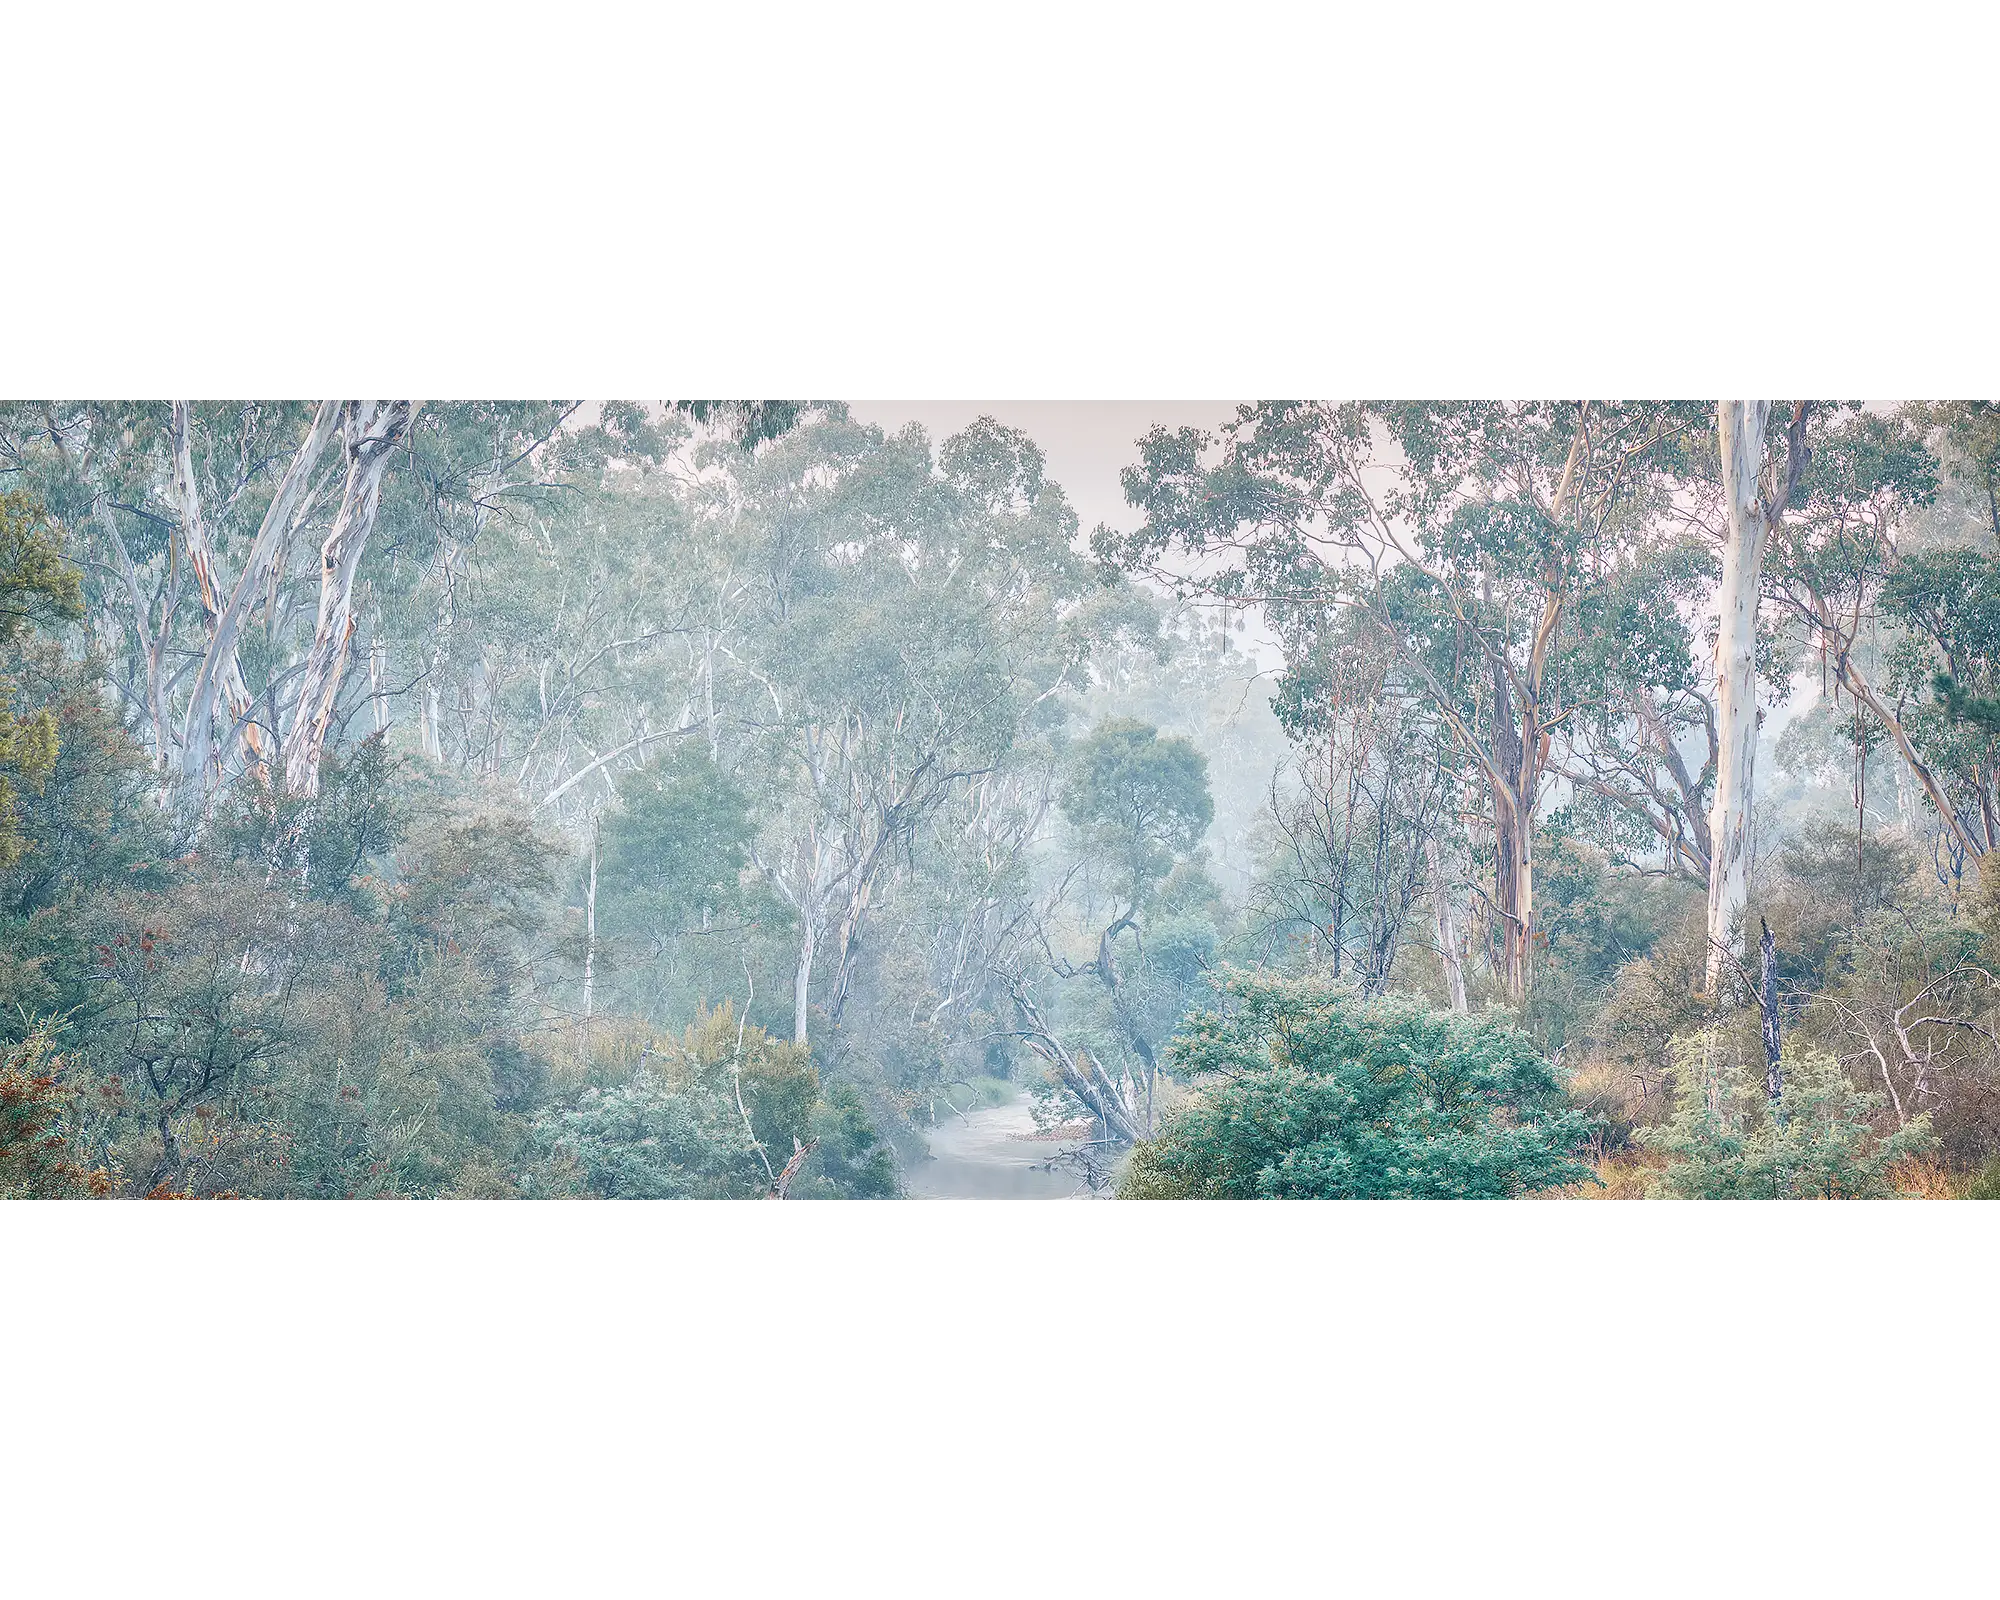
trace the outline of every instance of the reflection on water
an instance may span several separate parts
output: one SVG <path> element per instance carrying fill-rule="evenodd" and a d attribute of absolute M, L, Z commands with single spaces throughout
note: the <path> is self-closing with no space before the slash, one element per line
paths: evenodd
<path fill-rule="evenodd" d="M 1074 1147 L 1076 1141 L 1020 1137 L 1036 1133 L 1030 1102 L 1024 1097 L 1008 1104 L 944 1118 L 927 1134 L 932 1159 L 911 1161 L 905 1173 L 906 1190 L 912 1199 L 1023 1199 L 1052 1200 L 1093 1198 L 1078 1171 L 1071 1165 L 1053 1164 L 1062 1150 Z"/>

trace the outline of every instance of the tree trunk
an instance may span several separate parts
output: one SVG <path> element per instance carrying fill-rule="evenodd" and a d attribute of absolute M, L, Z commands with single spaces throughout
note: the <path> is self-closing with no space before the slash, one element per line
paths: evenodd
<path fill-rule="evenodd" d="M 1501 662 L 1492 663 L 1493 697 L 1493 772 L 1489 778 L 1494 795 L 1495 888 L 1493 905 L 1501 925 L 1501 973 L 1511 1004 L 1523 1004 L 1530 980 L 1532 925 L 1532 811 L 1520 799 L 1534 787 L 1527 771 L 1527 749 L 1516 721 L 1508 677 Z"/>
<path fill-rule="evenodd" d="M 812 915 L 801 912 L 802 931 L 799 954 L 795 970 L 794 987 L 794 1025 L 793 1042 L 802 1046 L 808 1045 L 808 1024 L 810 985 L 817 939 L 816 923 Z"/>
<path fill-rule="evenodd" d="M 137 568 L 117 527 L 108 500 L 100 494 L 92 506 L 101 531 L 116 557 L 133 614 L 133 625 L 146 673 L 146 705 L 155 774 L 164 780 L 171 766 L 171 742 L 164 684 L 164 646 L 171 619 L 173 596 L 170 588 L 163 607 L 157 635 L 150 625 L 150 603 L 140 583 Z"/>
<path fill-rule="evenodd" d="M 380 623 L 379 616 L 374 624 L 378 636 L 371 640 L 369 659 L 371 706 L 373 730 L 376 734 L 386 734 L 390 719 L 387 699 L 388 643 L 379 636 Z"/>
<path fill-rule="evenodd" d="M 1782 1096 L 1783 1080 L 1781 1061 L 1781 1030 L 1778 1003 L 1775 939 L 1767 923 L 1763 922 L 1760 942 L 1761 962 L 1760 1002 L 1762 1039 L 1766 1061 L 1765 1086 L 1768 1100 L 1775 1106 Z"/>
<path fill-rule="evenodd" d="M 222 702 L 233 724 L 245 717 L 252 699 L 233 650 L 219 654 L 214 647 L 224 609 L 221 574 L 204 517 L 192 460 L 192 411 L 188 401 L 171 402 L 172 485 L 180 517 L 182 542 L 195 578 L 210 641 L 203 663 L 208 670 L 208 701 L 192 703 L 181 746 L 181 775 L 186 799 L 198 805 L 207 785 L 213 745 L 211 730 L 196 731 L 197 712 L 212 717 L 215 689 L 219 685 Z M 246 734 L 255 749 L 262 741 L 246 726 Z"/>
<path fill-rule="evenodd" d="M 1719 595 L 1719 627 L 1716 650 L 1718 741 L 1717 783 L 1710 818 L 1707 989 L 1716 993 L 1725 951 L 1741 956 L 1743 943 L 1740 921 L 1747 895 L 1755 751 L 1757 738 L 1755 626 L 1768 527 L 1760 486 L 1770 401 L 1718 401 L 1718 431 L 1728 529 Z"/>
<path fill-rule="evenodd" d="M 411 401 L 349 401 L 345 426 L 348 465 L 341 506 L 322 549 L 320 601 L 314 636 L 285 744 L 286 789 L 296 794 L 311 795 L 317 791 L 320 761 L 334 712 L 355 623 L 352 605 L 354 578 L 378 511 L 381 481 L 393 450 L 411 426 L 415 408 Z"/>
<path fill-rule="evenodd" d="M 202 575 L 203 604 L 210 624 L 210 640 L 195 681 L 184 727 L 182 772 L 202 783 L 213 756 L 213 729 L 218 691 L 231 712 L 232 723 L 243 718 L 251 702 L 236 653 L 242 626 L 269 573 L 274 576 L 280 552 L 289 544 L 293 521 L 319 461 L 340 420 L 340 402 L 322 400 L 307 435 L 287 469 L 264 516 L 228 603 L 217 609 L 210 590 L 215 574 Z M 270 757 L 254 724 L 245 724 L 244 735 L 257 770 L 266 774 Z M 186 445 L 186 402 L 175 402 L 176 478 L 180 477 L 182 453 Z M 194 503 L 191 463 L 186 467 L 188 490 L 182 516 L 187 520 L 186 504 Z"/>
<path fill-rule="evenodd" d="M 1865 705 L 1892 739 L 1910 772 L 1916 777 L 1949 833 L 1964 852 L 1976 859 L 1988 853 L 1929 766 L 1919 755 L 1901 721 L 1875 691 L 1849 653 L 1848 644 L 1819 602 L 1815 602 L 1816 621 L 1823 639 L 1834 655 L 1837 681 L 1859 702 Z"/>
<path fill-rule="evenodd" d="M 802 1143 L 798 1142 L 795 1135 L 795 1151 L 784 1167 L 774 1178 L 766 1199 L 782 1201 L 787 1198 L 789 1187 L 821 1142 L 817 1137 Z"/>
<path fill-rule="evenodd" d="M 1010 991 L 1026 1028 L 1019 1036 L 1052 1067 L 1059 1082 L 1102 1124 L 1109 1139 L 1127 1145 L 1140 1142 L 1146 1135 L 1141 1114 L 1111 1081 L 1101 1066 L 1086 1050 L 1071 1051 L 1052 1029 L 1018 978 L 1008 977 Z"/>
<path fill-rule="evenodd" d="M 434 764 L 443 764 L 440 721 L 441 709 L 435 683 L 427 682 L 422 689 L 419 702 L 419 729 L 420 743 L 424 756 Z"/>
<path fill-rule="evenodd" d="M 1499 883 L 1504 945 L 1504 974 L 1510 1002 L 1517 1006 L 1525 1002 L 1532 975 L 1533 908 L 1532 903 L 1532 815 L 1518 804 L 1499 818 Z"/>
<path fill-rule="evenodd" d="M 1454 913 L 1442 865 L 1440 848 L 1434 835 L 1427 835 L 1425 844 L 1439 949 L 1452 1010 L 1460 1015 L 1468 1012 L 1468 1005 Z"/>
<path fill-rule="evenodd" d="M 859 932 L 872 904 L 873 879 L 890 836 L 887 823 L 855 873 L 837 932 L 837 963 L 825 1010 L 830 1022 L 838 1026 L 851 992 L 860 954 Z"/>
<path fill-rule="evenodd" d="M 597 823 L 593 818 L 588 874 L 585 897 L 586 945 L 582 997 L 584 1058 L 587 1065 L 589 1058 L 589 1035 L 594 996 L 594 972 L 599 851 L 599 831 Z"/>

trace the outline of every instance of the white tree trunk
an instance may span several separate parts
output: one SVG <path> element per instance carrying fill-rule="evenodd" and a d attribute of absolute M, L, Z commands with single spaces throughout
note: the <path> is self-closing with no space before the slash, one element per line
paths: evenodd
<path fill-rule="evenodd" d="M 802 1046 L 808 1044 L 808 1027 L 810 986 L 817 941 L 817 928 L 815 919 L 810 914 L 801 914 L 803 928 L 794 981 L 794 1027 L 793 1042 Z"/>
<path fill-rule="evenodd" d="M 345 431 L 348 464 L 341 505 L 322 549 L 320 601 L 314 636 L 285 744 L 285 778 L 288 791 L 308 795 L 316 792 L 322 753 L 333 716 L 355 622 L 351 598 L 356 572 L 379 507 L 380 485 L 394 447 L 406 434 L 416 410 L 413 401 L 363 401 L 348 402 Z"/>
<path fill-rule="evenodd" d="M 101 530 L 118 561 L 120 571 L 132 609 L 133 625 L 146 671 L 146 704 L 155 774 L 165 781 L 171 769 L 172 750 L 163 673 L 165 639 L 171 623 L 172 593 L 165 595 L 159 632 L 155 635 L 149 623 L 150 603 L 139 581 L 137 570 L 113 518 L 108 500 L 100 493 L 92 507 Z"/>
<path fill-rule="evenodd" d="M 311 426 L 275 492 L 226 606 L 215 607 L 211 593 L 212 573 L 202 576 L 203 603 L 210 623 L 210 642 L 197 674 L 183 730 L 183 773 L 200 779 L 212 759 L 214 712 L 219 691 L 234 720 L 241 718 L 250 701 L 236 653 L 243 623 L 269 572 L 273 577 L 280 552 L 289 543 L 293 520 L 340 416 L 340 402 L 322 400 Z M 177 484 L 185 470 L 188 488 L 183 509 L 184 521 L 194 500 L 191 461 L 184 469 L 181 458 L 186 447 L 186 402 L 175 402 L 175 473 Z M 244 730 L 260 771 L 268 758 L 253 727 Z"/>
<path fill-rule="evenodd" d="M 223 705 L 233 725 L 249 711 L 252 699 L 233 649 L 220 655 L 213 649 L 224 609 L 221 574 L 203 512 L 192 459 L 192 423 L 190 403 L 179 400 L 171 402 L 171 480 L 179 517 L 182 543 L 195 579 L 211 643 L 205 657 L 216 658 L 207 676 L 208 705 L 193 704 L 181 745 L 181 774 L 189 799 L 198 801 L 206 786 L 213 742 L 206 732 L 197 735 L 194 725 L 196 711 L 212 716 L 215 689 L 219 686 Z"/>
<path fill-rule="evenodd" d="M 370 683 L 373 729 L 376 734 L 386 734 L 390 723 L 390 718 L 387 698 L 388 648 L 387 642 L 379 636 L 379 617 L 376 624 L 378 636 L 370 642 Z"/>
<path fill-rule="evenodd" d="M 1434 835 L 1429 835 L 1425 842 L 1438 944 L 1452 1010 L 1463 1015 L 1469 1011 L 1455 915 L 1442 865 L 1440 848 Z"/>
<path fill-rule="evenodd" d="M 1716 660 L 1719 745 L 1715 793 L 1710 816 L 1711 855 L 1707 928 L 1710 941 L 1707 966 L 1707 992 L 1716 993 L 1725 950 L 1742 955 L 1742 913 L 1747 897 L 1755 750 L 1757 741 L 1755 629 L 1763 563 L 1769 526 L 1760 486 L 1771 401 L 1718 401 L 1718 431 L 1728 528 L 1722 568 Z"/>
<path fill-rule="evenodd" d="M 599 829 L 597 820 L 593 818 L 591 835 L 589 865 L 585 899 L 586 943 L 582 997 L 583 1029 L 583 1055 L 587 1066 L 589 1059 L 589 1033 L 594 1001 L 594 970 L 596 939 L 599 848 Z"/>

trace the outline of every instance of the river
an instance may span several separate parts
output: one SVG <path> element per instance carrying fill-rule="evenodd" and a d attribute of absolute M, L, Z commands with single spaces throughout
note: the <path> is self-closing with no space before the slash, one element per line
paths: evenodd
<path fill-rule="evenodd" d="M 1030 1100 L 1025 1096 L 1005 1104 L 948 1116 L 928 1133 L 928 1160 L 921 1154 L 907 1164 L 904 1176 L 907 1194 L 914 1199 L 1005 1199 L 1052 1200 L 1108 1198 L 1108 1189 L 1093 1196 L 1075 1165 L 1055 1161 L 1062 1151 L 1078 1145 L 1074 1134 L 1059 1138 L 1038 1137 Z"/>

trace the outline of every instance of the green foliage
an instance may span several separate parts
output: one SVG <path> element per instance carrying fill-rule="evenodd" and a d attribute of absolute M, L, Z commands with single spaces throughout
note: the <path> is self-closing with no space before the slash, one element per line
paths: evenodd
<path fill-rule="evenodd" d="M 32 629 L 82 615 L 83 599 L 79 576 L 63 558 L 60 542 L 35 498 L 18 490 L 0 494 L 0 650 L 11 649 Z M 18 685 L 0 677 L 0 867 L 19 860 L 27 842 L 15 811 L 21 791 L 39 788 L 56 764 L 57 726 L 54 713 L 44 705 L 21 717 L 12 706 Z"/>
<path fill-rule="evenodd" d="M 1178 857 L 1193 851 L 1214 816 L 1205 759 L 1186 738 L 1160 738 L 1157 729 L 1129 718 L 1108 718 L 1072 751 L 1069 774 L 1060 796 L 1064 816 L 1085 834 L 1090 847 L 1119 869 L 1127 906 L 1137 906 Z"/>
<path fill-rule="evenodd" d="M 23 491 L 0 492 L 0 647 L 10 646 L 32 630 L 79 618 L 83 611 L 83 592 L 78 570 L 65 559 L 61 541 L 36 499 Z"/>
<path fill-rule="evenodd" d="M 2000 698 L 1978 695 L 1967 690 L 1948 674 L 1940 673 L 1933 680 L 1939 702 L 1952 720 L 1975 724 L 1989 730 L 2000 731 Z"/>
<path fill-rule="evenodd" d="M 677 935 L 740 911 L 745 898 L 741 880 L 756 831 L 746 795 L 699 746 L 683 746 L 662 762 L 635 770 L 618 781 L 618 805 L 606 814 L 601 826 L 599 877 L 600 914 L 609 930 L 624 930 L 656 953 Z"/>
<path fill-rule="evenodd" d="M 1170 1048 L 1173 1061 L 1200 1084 L 1193 1098 L 1170 1116 L 1158 1137 L 1137 1147 L 1119 1192 L 1129 1198 L 1502 1198 L 1579 1181 L 1589 1175 L 1574 1155 L 1586 1132 L 1583 1118 L 1565 1104 L 1560 1079 L 1523 1034 L 1501 1022 L 1442 1014 L 1401 996 L 1361 1005 L 1349 991 L 1324 980 L 1235 973 L 1226 980 L 1224 1007 L 1193 1016 Z"/>
<path fill-rule="evenodd" d="M 1697 1034 L 1674 1041 L 1680 1104 L 1671 1123 L 1638 1133 L 1639 1142 L 1669 1158 L 1656 1192 L 1669 1197 L 1697 1199 L 1866 1199 L 1894 1197 L 1890 1169 L 1900 1160 L 1924 1153 L 1933 1143 L 1928 1119 L 1920 1116 L 1886 1134 L 1877 1131 L 1886 1096 L 1856 1090 L 1838 1061 L 1823 1053 L 1789 1046 L 1781 1058 L 1785 1087 L 1775 1107 L 1765 1102 L 1760 1071 L 1755 1081 L 1740 1059 L 1713 1037 Z"/>
<path fill-rule="evenodd" d="M 77 1146 L 76 1088 L 64 1082 L 65 1067 L 52 1026 L 43 1021 L 0 1057 L 0 1199 L 40 1199 L 102 1196 L 111 1190 L 110 1174 L 88 1164 L 88 1158 Z"/>
<path fill-rule="evenodd" d="M 853 1086 L 837 1083 L 826 1089 L 814 1110 L 811 1131 L 820 1144 L 788 1192 L 792 1198 L 832 1198 L 881 1199 L 894 1197 L 900 1191 L 893 1158 Z"/>
<path fill-rule="evenodd" d="M 225 798 L 215 822 L 214 849 L 230 859 L 259 864 L 270 879 L 295 882 L 307 898 L 345 907 L 365 916 L 376 909 L 383 886 L 368 870 L 388 857 L 405 838 L 414 814 L 399 758 L 390 755 L 380 735 L 367 738 L 347 752 L 335 751 L 322 760 L 318 792 L 304 796 L 243 786 Z"/>
<path fill-rule="evenodd" d="M 640 1068 L 625 1084 L 604 1090 L 586 1088 L 575 1107 L 543 1116 L 536 1129 L 552 1156 L 573 1165 L 581 1192 L 595 1197 L 617 1199 L 752 1198 L 767 1187 L 746 1129 L 728 1099 L 711 1083 L 674 1082 L 648 1068 Z"/>
<path fill-rule="evenodd" d="M 606 1199 L 753 1198 L 769 1192 L 773 1177 L 809 1139 L 820 1141 L 788 1192 L 794 1198 L 877 1198 L 896 1192 L 892 1162 L 852 1090 L 840 1085 L 825 1096 L 805 1048 L 773 1038 L 726 1007 L 704 1013 L 680 1038 L 651 1049 L 623 1084 L 583 1088 L 571 1104 L 544 1110 L 534 1128 L 544 1159 L 527 1192 L 578 1192 Z"/>
<path fill-rule="evenodd" d="M 699 422 L 720 425 L 733 433 L 741 449 L 747 452 L 780 437 L 797 425 L 802 416 L 815 402 L 775 400 L 689 400 L 672 402 L 672 407 Z M 619 419 L 611 406 L 606 406 L 606 426 L 615 427 L 618 420 L 625 420 L 625 432 L 635 431 L 629 419 Z"/>
<path fill-rule="evenodd" d="M 1604 851 L 1576 835 L 1550 828 L 1537 840 L 1537 920 L 1547 941 L 1526 1010 L 1526 1022 L 1546 1050 L 1561 1051 L 1597 1034 L 1600 1020 L 1633 963 L 1647 959 L 1703 900 L 1701 887 L 1673 877 L 1643 877 L 1617 870 Z"/>

